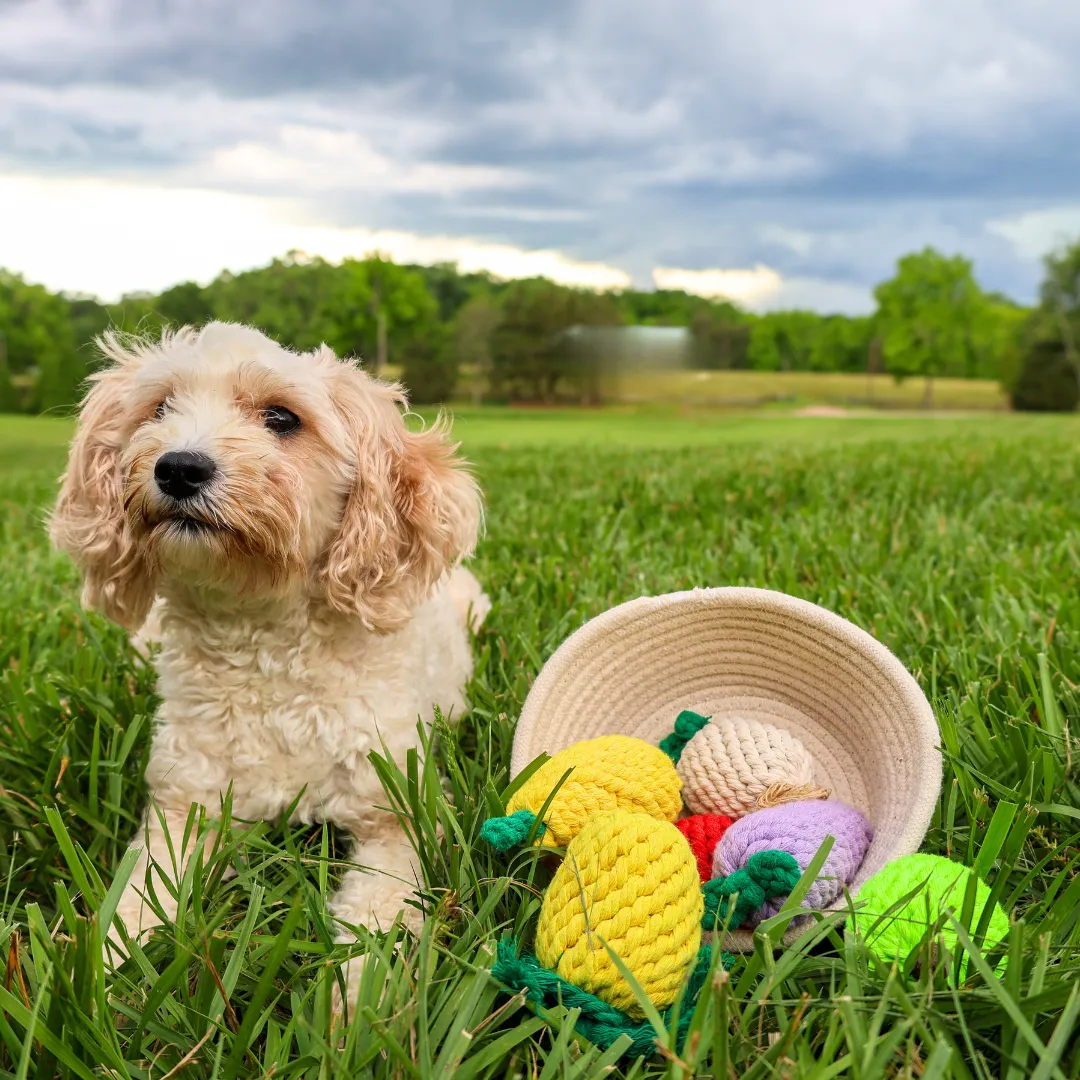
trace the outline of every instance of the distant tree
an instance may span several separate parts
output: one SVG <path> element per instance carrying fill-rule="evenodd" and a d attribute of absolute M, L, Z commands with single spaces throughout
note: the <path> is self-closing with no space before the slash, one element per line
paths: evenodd
<path fill-rule="evenodd" d="M 711 370 L 742 369 L 749 367 L 749 353 L 752 328 L 750 319 L 734 305 L 723 303 L 719 304 L 702 304 L 693 314 L 690 324 L 691 346 L 691 364 L 696 370 Z"/>
<path fill-rule="evenodd" d="M 625 324 L 675 327 L 680 326 L 690 327 L 698 311 L 710 304 L 704 297 L 679 290 L 665 290 L 661 289 L 645 291 L 628 289 L 616 295 L 614 298 Z M 732 304 L 723 305 L 737 312 Z"/>
<path fill-rule="evenodd" d="M 157 297 L 154 306 L 162 318 L 173 326 L 200 326 L 213 319 L 214 315 L 208 291 L 194 282 L 188 281 L 169 288 Z"/>
<path fill-rule="evenodd" d="M 458 311 L 454 324 L 454 346 L 459 364 L 470 368 L 472 373 L 472 398 L 475 405 L 481 404 L 484 390 L 490 382 L 492 367 L 492 341 L 493 335 L 501 320 L 501 310 L 498 302 L 488 295 L 480 294 L 472 299 Z"/>
<path fill-rule="evenodd" d="M 95 297 L 82 294 L 64 296 L 68 307 L 73 339 L 81 354 L 87 356 L 92 354 L 92 342 L 110 326 L 110 314 L 108 308 Z"/>
<path fill-rule="evenodd" d="M 26 374 L 34 379 L 26 404 L 34 412 L 70 407 L 77 402 L 86 372 L 85 363 L 75 347 L 68 307 L 63 298 L 42 286 L 28 283 L 19 275 L 0 270 L 0 331 L 5 343 L 5 361 L 9 374 Z"/>
<path fill-rule="evenodd" d="M 69 410 L 79 402 L 87 372 L 86 362 L 76 348 L 69 332 L 66 343 L 62 347 L 43 353 L 39 369 L 37 388 L 37 404 L 41 412 Z"/>
<path fill-rule="evenodd" d="M 450 400 L 457 384 L 460 368 L 460 362 L 449 326 L 439 323 L 411 336 L 399 346 L 398 353 L 404 383 L 408 390 L 411 404 L 445 403 Z"/>
<path fill-rule="evenodd" d="M 206 290 L 208 304 L 217 318 L 253 325 L 284 345 L 301 350 L 314 348 L 334 335 L 336 323 L 329 310 L 335 283 L 335 267 L 321 259 L 310 259 L 300 253 L 291 252 L 282 259 L 276 259 L 268 266 L 234 275 L 224 271 Z"/>
<path fill-rule="evenodd" d="M 551 402 L 555 400 L 560 380 L 570 380 L 578 384 L 592 382 L 594 373 L 582 369 L 582 354 L 570 332 L 573 328 L 620 324 L 620 312 L 610 296 L 561 286 L 544 279 L 529 279 L 511 283 L 502 297 L 502 319 L 492 338 L 492 388 L 497 393 L 505 393 L 514 399 Z"/>
<path fill-rule="evenodd" d="M 922 376 L 926 379 L 923 406 L 928 409 L 932 403 L 933 379 L 951 369 L 970 370 L 974 350 L 976 326 L 985 308 L 984 299 L 973 276 L 971 261 L 960 256 L 946 257 L 930 247 L 903 257 L 898 262 L 895 277 L 877 286 L 875 294 L 878 305 L 877 322 L 881 337 L 886 368 L 899 380 L 912 376 Z"/>
<path fill-rule="evenodd" d="M 808 370 L 826 372 L 860 372 L 867 369 L 874 330 L 872 320 L 867 317 L 851 317 L 840 315 L 820 316 L 813 326 L 807 358 Z"/>
<path fill-rule="evenodd" d="M 473 298 L 481 295 L 490 296 L 495 289 L 495 283 L 489 274 L 484 272 L 461 273 L 454 263 L 440 263 L 431 266 L 407 265 L 402 267 L 419 275 L 437 302 L 439 310 L 439 319 L 443 322 L 452 322 L 464 306 Z"/>
<path fill-rule="evenodd" d="M 378 373 L 385 362 L 395 362 L 395 349 L 426 334 L 434 334 L 439 321 L 439 307 L 423 276 L 416 271 L 377 255 L 360 260 L 346 259 L 337 270 L 332 302 L 328 310 L 334 330 L 326 340 L 340 353 L 362 354 L 367 365 Z"/>
<path fill-rule="evenodd" d="M 749 363 L 754 370 L 777 371 L 803 371 L 811 369 L 811 356 L 813 344 L 822 317 L 811 311 L 790 310 L 770 312 L 759 317 L 753 323 L 748 350 Z"/>
<path fill-rule="evenodd" d="M 1016 304 L 1007 298 L 996 295 L 986 295 L 983 309 L 974 329 L 970 364 L 968 370 L 961 373 L 966 377 L 997 379 L 1006 391 L 1012 391 L 1019 376 L 1028 347 L 1041 333 L 1036 330 L 1032 310 Z"/>
<path fill-rule="evenodd" d="M 22 403 L 18 392 L 12 380 L 7 361 L 6 339 L 4 333 L 0 330 L 0 413 L 16 413 L 22 411 Z"/>
<path fill-rule="evenodd" d="M 1080 238 L 1047 255 L 1044 261 L 1044 277 L 1040 291 L 1040 305 L 1064 346 L 1069 359 L 1080 371 Z"/>
<path fill-rule="evenodd" d="M 157 307 L 158 296 L 147 292 L 132 292 L 124 295 L 118 303 L 107 305 L 108 325 L 128 333 L 132 333 L 155 339 L 159 337 L 168 320 L 161 315 Z"/>
<path fill-rule="evenodd" d="M 1021 370 L 1011 393 L 1013 408 L 1022 411 L 1055 412 L 1074 412 L 1080 399 L 1080 384 L 1075 366 L 1069 358 L 1064 341 L 1059 338 L 1033 341 L 1025 353 Z"/>

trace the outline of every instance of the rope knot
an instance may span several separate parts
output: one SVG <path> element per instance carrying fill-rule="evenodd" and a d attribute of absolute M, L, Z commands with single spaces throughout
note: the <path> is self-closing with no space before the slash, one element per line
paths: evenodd
<path fill-rule="evenodd" d="M 732 929 L 739 927 L 770 900 L 788 896 L 802 875 L 797 862 L 787 851 L 771 850 L 751 854 L 745 865 L 726 877 L 713 879 L 704 885 L 705 907 L 703 922 L 706 930 L 714 930 L 726 922 Z"/>
<path fill-rule="evenodd" d="M 710 718 L 685 709 L 677 716 L 673 731 L 660 742 L 659 748 L 672 759 L 673 763 L 678 764 L 683 751 L 688 742 L 709 722 Z"/>
<path fill-rule="evenodd" d="M 480 830 L 480 838 L 499 852 L 505 852 L 516 846 L 524 844 L 536 820 L 536 816 L 531 811 L 523 809 L 504 817 L 490 818 L 483 823 Z M 537 831 L 537 837 L 542 836 L 545 830 L 544 822 L 540 822 Z"/>

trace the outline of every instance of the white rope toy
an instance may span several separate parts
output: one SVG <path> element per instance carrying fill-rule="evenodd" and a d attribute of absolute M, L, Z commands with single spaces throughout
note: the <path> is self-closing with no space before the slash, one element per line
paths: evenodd
<path fill-rule="evenodd" d="M 713 813 L 738 818 L 758 808 L 763 795 L 776 785 L 788 785 L 801 791 L 800 798 L 823 798 L 827 793 L 810 793 L 813 776 L 813 760 L 804 745 L 786 730 L 751 719 L 725 717 L 708 722 L 688 740 L 678 760 L 677 771 L 682 781 L 684 803 L 695 813 Z"/>

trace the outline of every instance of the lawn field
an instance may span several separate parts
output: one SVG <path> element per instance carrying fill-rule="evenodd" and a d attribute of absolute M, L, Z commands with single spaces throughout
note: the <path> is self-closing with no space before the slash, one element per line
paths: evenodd
<path fill-rule="evenodd" d="M 932 1078 L 1063 1078 L 1080 1074 L 1080 784 L 1080 744 L 1069 734 L 1080 718 L 1080 418 L 823 418 L 620 410 L 576 413 L 461 409 L 457 429 L 486 489 L 489 519 L 475 566 L 495 605 L 477 640 L 472 714 L 442 733 L 427 765 L 386 766 L 387 804 L 403 811 L 416 834 L 427 881 L 420 901 L 430 915 L 420 938 L 371 937 L 356 1023 L 331 1030 L 332 990 L 347 952 L 333 945 L 324 905 L 343 869 L 346 839 L 330 830 L 258 824 L 241 840 L 225 809 L 222 841 L 194 864 L 179 888 L 181 916 L 114 972 L 101 964 L 96 911 L 116 903 L 110 886 L 138 817 L 154 679 L 117 629 L 77 608 L 77 578 L 66 559 L 49 551 L 41 528 L 72 426 L 65 420 L 0 419 L 0 949 L 0 1077 L 210 1080 L 214 1078 L 515 1077 Z M 480 825 L 505 784 L 514 722 L 538 668 L 572 629 L 613 604 L 640 595 L 721 583 L 766 586 L 817 601 L 862 625 L 901 657 L 934 702 L 946 758 L 943 794 L 924 848 L 978 866 L 1014 922 L 1006 943 L 984 953 L 971 943 L 965 979 L 955 985 L 956 958 L 929 946 L 903 969 L 879 962 L 836 915 L 817 943 L 742 957 L 707 983 L 683 1047 L 643 1063 L 618 1063 L 575 1039 L 564 1015 L 543 1023 L 521 999 L 505 996 L 487 973 L 497 939 L 506 931 L 528 939 L 550 869 L 533 854 L 496 858 L 476 839 Z"/>
<path fill-rule="evenodd" d="M 687 371 L 621 374 L 616 381 L 613 393 L 622 401 L 666 401 L 698 406 L 762 405 L 771 402 L 796 402 L 803 404 L 853 405 L 892 409 L 921 408 L 926 388 L 923 378 L 912 378 L 899 382 L 887 374 L 872 375 L 837 372 Z M 1000 410 L 1007 408 L 1007 395 L 996 381 L 942 378 L 933 380 L 931 401 L 934 409 Z"/>

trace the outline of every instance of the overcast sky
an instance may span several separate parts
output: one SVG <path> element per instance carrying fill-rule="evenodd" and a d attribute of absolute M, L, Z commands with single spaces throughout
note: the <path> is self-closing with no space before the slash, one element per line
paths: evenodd
<path fill-rule="evenodd" d="M 733 295 L 751 307 L 804 306 L 858 312 L 901 253 L 929 244 L 973 258 L 980 283 L 1027 301 L 1035 295 L 1043 252 L 1080 228 L 1080 5 L 1063 0 L 628 0 L 507 0 L 456 4 L 427 0 L 0 0 L 0 264 L 53 287 L 115 295 L 258 265 L 294 246 L 335 259 L 376 248 L 408 261 L 452 259 L 509 276 L 535 272 L 592 285 L 665 284 Z"/>

